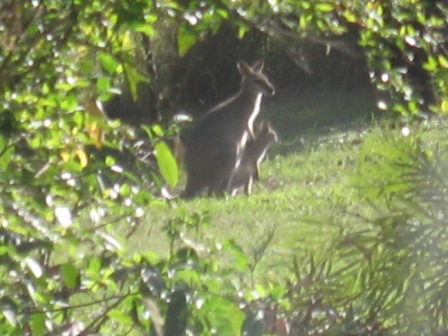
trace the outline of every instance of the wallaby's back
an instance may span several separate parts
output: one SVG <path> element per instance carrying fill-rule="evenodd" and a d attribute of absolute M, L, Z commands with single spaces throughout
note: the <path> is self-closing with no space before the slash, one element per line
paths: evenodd
<path fill-rule="evenodd" d="M 253 123 L 260 110 L 261 98 L 263 94 L 271 96 L 274 92 L 274 88 L 262 72 L 263 62 L 258 62 L 251 67 L 243 62 L 238 62 L 238 68 L 242 76 L 240 91 L 234 96 L 218 105 L 202 117 L 196 123 L 183 138 L 185 149 L 185 166 L 187 173 L 187 184 L 183 196 L 187 198 L 193 197 L 206 190 L 210 193 L 220 193 L 227 190 L 229 179 L 240 157 L 248 138 L 253 138 Z"/>

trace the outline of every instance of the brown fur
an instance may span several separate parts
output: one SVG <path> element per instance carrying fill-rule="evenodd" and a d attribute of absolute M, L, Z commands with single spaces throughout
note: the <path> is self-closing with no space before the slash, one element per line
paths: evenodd
<path fill-rule="evenodd" d="M 182 138 L 185 148 L 185 167 L 188 175 L 187 182 L 183 197 L 188 198 L 195 197 L 206 191 L 210 194 L 218 194 L 227 191 L 229 181 L 248 139 L 253 139 L 253 123 L 258 114 L 262 95 L 274 95 L 274 88 L 262 71 L 263 63 L 258 61 L 252 67 L 243 62 L 238 62 L 238 68 L 242 76 L 241 86 L 239 92 L 227 100 L 219 104 L 209 112 L 202 116 L 192 128 Z"/>
<path fill-rule="evenodd" d="M 243 188 L 246 195 L 250 195 L 252 184 L 254 179 L 258 179 L 259 166 L 265 155 L 268 148 L 271 143 L 278 142 L 277 134 L 268 121 L 263 121 L 261 124 L 260 129 L 256 132 L 254 141 L 246 145 L 241 160 L 233 173 L 229 183 L 229 191 L 233 197 L 237 193 L 239 189 Z"/>

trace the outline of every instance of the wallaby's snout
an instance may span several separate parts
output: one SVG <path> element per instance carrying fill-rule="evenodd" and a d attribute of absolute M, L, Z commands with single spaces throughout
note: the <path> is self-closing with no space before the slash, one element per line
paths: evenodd
<path fill-rule="evenodd" d="M 263 90 L 263 94 L 267 96 L 273 96 L 275 93 L 275 88 L 266 77 L 262 82 Z"/>
<path fill-rule="evenodd" d="M 267 96 L 273 96 L 275 93 L 275 89 L 272 84 L 271 84 L 267 82 L 266 81 L 267 86 L 266 84 L 264 88 L 263 89 L 263 94 Z"/>
<path fill-rule="evenodd" d="M 261 78 L 258 78 L 255 80 L 256 86 L 257 84 L 260 89 L 261 93 L 266 96 L 273 96 L 275 93 L 275 88 L 271 82 L 270 82 L 266 76 L 260 73 L 259 74 Z"/>

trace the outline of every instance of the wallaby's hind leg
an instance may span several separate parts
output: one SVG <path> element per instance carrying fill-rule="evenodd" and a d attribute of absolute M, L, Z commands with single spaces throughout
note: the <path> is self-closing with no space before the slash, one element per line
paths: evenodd
<path fill-rule="evenodd" d="M 204 182 L 204 177 L 199 174 L 195 174 L 189 173 L 188 176 L 186 186 L 184 191 L 181 196 L 182 198 L 189 199 L 193 198 L 199 195 L 203 192 L 207 185 L 205 181 Z"/>
<path fill-rule="evenodd" d="M 250 195 L 251 193 L 253 181 L 253 177 L 250 177 L 245 186 L 244 187 L 244 191 L 246 195 Z"/>
<path fill-rule="evenodd" d="M 229 178 L 226 178 L 224 177 L 219 180 L 213 181 L 210 185 L 209 191 L 209 195 L 217 196 L 219 197 L 224 196 L 225 192 L 228 191 Z"/>
<path fill-rule="evenodd" d="M 188 175 L 185 190 L 182 195 L 182 197 L 188 199 L 200 196 L 203 192 L 207 190 L 209 194 L 221 194 L 226 190 L 226 186 L 222 187 L 220 186 L 228 181 L 227 174 L 228 169 L 229 166 L 231 170 L 231 165 L 221 164 L 219 166 L 210 164 L 205 166 L 200 169 L 196 169 L 188 171 Z"/>
<path fill-rule="evenodd" d="M 213 170 L 211 172 L 209 187 L 209 193 L 217 196 L 221 196 L 225 194 L 229 189 L 229 185 L 231 177 L 235 168 L 236 162 L 236 154 L 232 152 L 229 152 L 224 155 L 222 155 L 222 159 L 217 161 L 218 166 Z"/>
<path fill-rule="evenodd" d="M 214 171 L 203 171 L 202 174 L 191 174 L 188 176 L 186 186 L 184 191 L 181 196 L 186 199 L 190 199 L 199 196 L 207 189 L 209 195 L 222 196 L 227 189 L 227 183 L 228 179 L 223 178 L 223 176 L 218 174 Z"/>

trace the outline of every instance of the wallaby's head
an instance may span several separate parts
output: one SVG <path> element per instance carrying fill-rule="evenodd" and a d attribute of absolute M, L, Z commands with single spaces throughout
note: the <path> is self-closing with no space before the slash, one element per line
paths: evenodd
<path fill-rule="evenodd" d="M 278 143 L 279 141 L 277 134 L 273 128 L 272 127 L 270 122 L 266 120 L 263 120 L 260 124 L 255 136 L 256 141 L 258 141 L 263 142 L 267 144 L 274 143 Z"/>
<path fill-rule="evenodd" d="M 236 64 L 243 78 L 243 84 L 244 88 L 254 93 L 260 93 L 267 96 L 271 96 L 275 94 L 275 89 L 266 76 L 262 71 L 264 65 L 264 61 L 258 61 L 251 66 L 244 62 L 242 60 Z"/>

